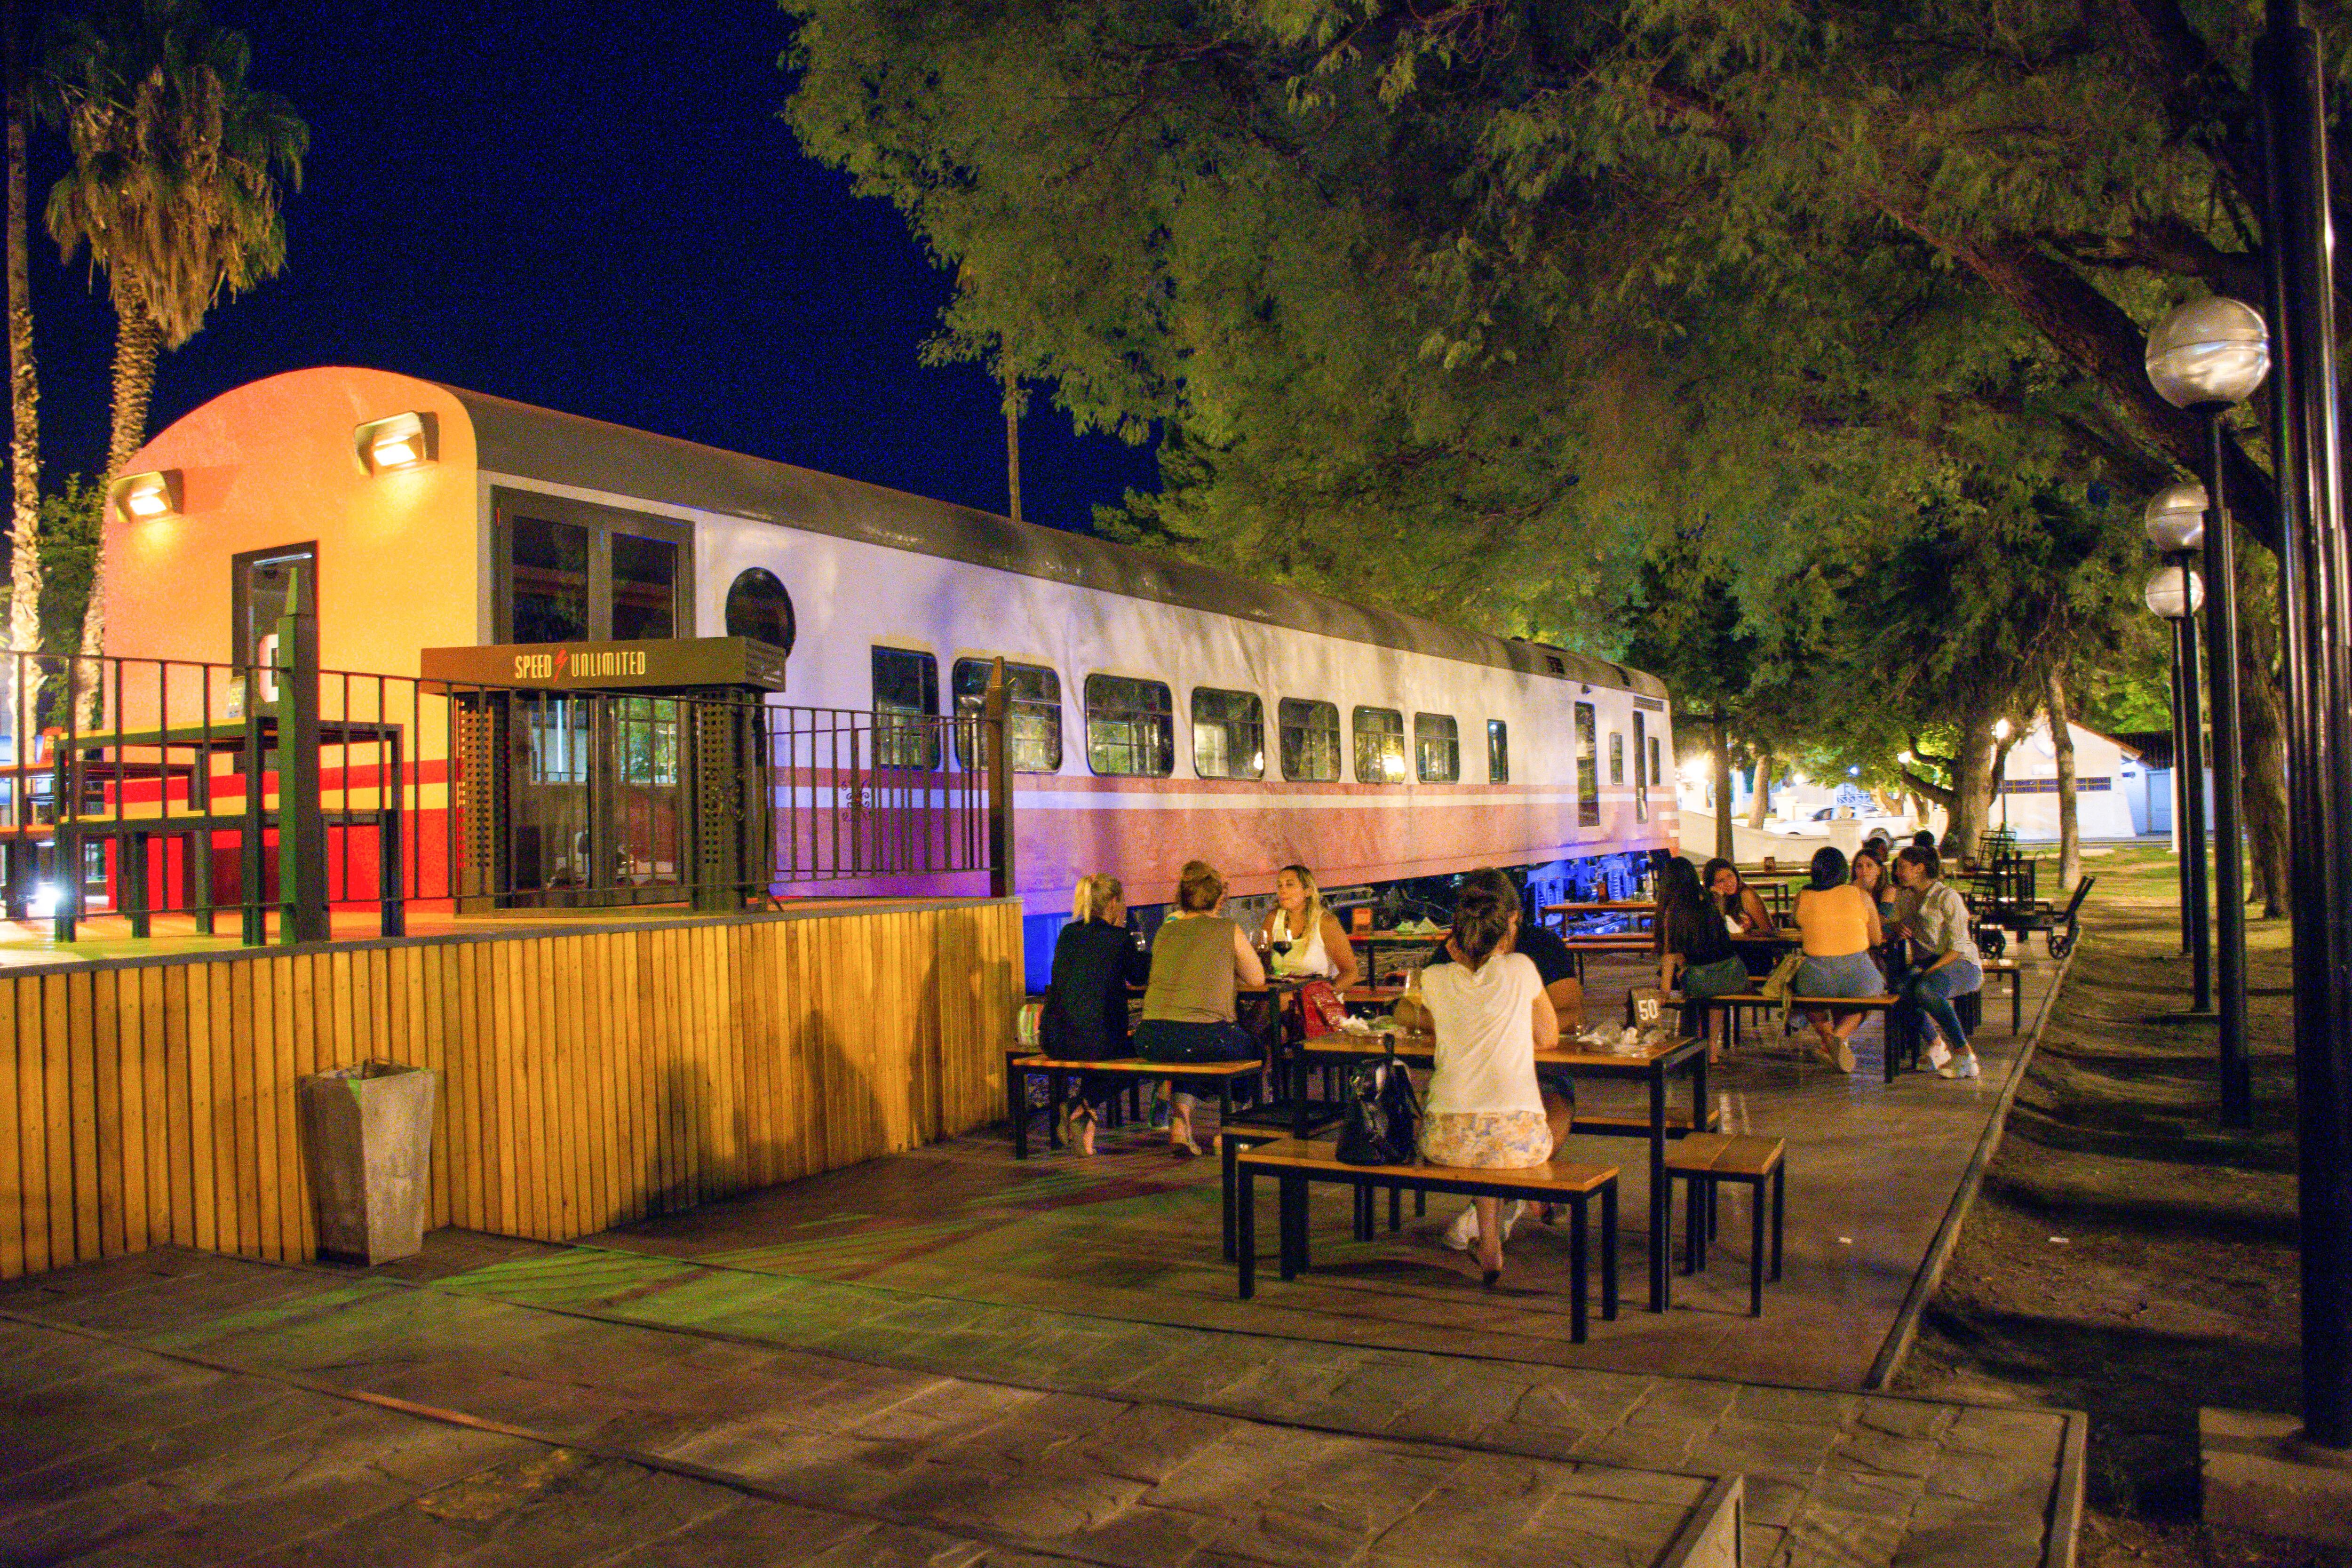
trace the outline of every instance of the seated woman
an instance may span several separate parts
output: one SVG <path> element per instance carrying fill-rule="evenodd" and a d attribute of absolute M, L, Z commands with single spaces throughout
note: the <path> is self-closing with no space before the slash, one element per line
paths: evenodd
<path fill-rule="evenodd" d="M 1811 886 L 1798 892 L 1793 918 L 1802 936 L 1804 959 L 1793 981 L 1793 994 L 1808 997 L 1863 997 L 1879 995 L 1885 981 L 1872 955 L 1884 937 L 1876 904 L 1849 879 L 1845 856 L 1832 846 L 1817 849 L 1811 862 Z M 1818 1039 L 1817 1055 L 1849 1075 L 1856 1066 L 1849 1040 L 1864 1016 L 1860 1010 L 1807 1009 Z"/>
<path fill-rule="evenodd" d="M 1914 847 L 1898 851 L 1895 870 L 1899 884 L 1916 895 L 1916 907 L 1906 928 L 1916 969 L 1903 984 L 1902 996 L 1915 1010 L 1951 1041 L 1951 1061 L 1937 1063 L 1939 1076 L 1948 1079 L 1979 1079 L 1981 1069 L 1951 999 L 1981 990 L 1983 976 L 1965 900 L 1940 878 L 1940 859 L 1935 849 Z M 1937 1054 L 1931 1037 L 1931 1059 Z"/>
<path fill-rule="evenodd" d="M 1537 1079 L 1534 1052 L 1558 1043 L 1558 1020 L 1533 962 L 1507 948 L 1520 917 L 1519 903 L 1483 883 L 1467 883 L 1459 893 L 1448 947 L 1451 963 L 1424 970 L 1422 990 L 1435 1028 L 1434 1065 L 1428 1087 L 1420 1144 L 1423 1157 L 1433 1164 L 1481 1168 L 1528 1168 L 1544 1165 L 1569 1126 L 1566 1105 L 1549 1110 Z M 1496 1199 L 1480 1197 L 1469 1210 L 1485 1284 L 1492 1289 L 1502 1276 L 1502 1242 L 1509 1224 Z"/>
<path fill-rule="evenodd" d="M 1703 874 L 1702 881 L 1728 934 L 1735 936 L 1771 936 L 1778 931 L 1774 921 L 1759 895 L 1746 884 L 1731 862 L 1718 858 L 1708 861 Z M 1769 943 L 1738 943 L 1735 948 L 1752 978 L 1769 975 L 1777 962 L 1777 952 Z"/>
<path fill-rule="evenodd" d="M 1662 871 L 1657 927 L 1660 952 L 1659 988 L 1671 994 L 1678 986 L 1685 1004 L 1681 1012 L 1682 1033 L 1694 1038 L 1705 1032 L 1712 1009 L 1696 1005 L 1707 999 L 1744 992 L 1751 980 L 1718 912 L 1700 885 L 1696 872 L 1688 861 L 1677 858 Z M 1719 1038 L 1710 1044 L 1710 1062 L 1722 1060 Z"/>
<path fill-rule="evenodd" d="M 1304 864 L 1284 866 L 1276 878 L 1275 908 L 1267 911 L 1259 928 L 1259 947 L 1271 954 L 1271 973 L 1277 976 L 1325 978 L 1342 991 L 1358 983 L 1359 970 L 1352 945 L 1339 921 L 1325 909 L 1315 878 Z"/>
<path fill-rule="evenodd" d="M 1244 1060 L 1260 1055 L 1259 1044 L 1234 1021 L 1236 987 L 1265 985 L 1265 971 L 1243 928 L 1221 914 L 1225 890 L 1222 877 L 1206 862 L 1194 859 L 1182 868 L 1174 910 L 1161 924 L 1153 949 L 1142 1016 L 1135 1036 L 1138 1055 L 1148 1060 L 1172 1064 Z M 1197 1156 L 1202 1152 L 1192 1136 L 1192 1116 L 1200 1090 L 1198 1081 L 1171 1077 L 1164 1086 L 1171 1106 L 1169 1128 L 1171 1155 Z"/>
<path fill-rule="evenodd" d="M 1855 852 L 1851 864 L 1852 881 L 1878 911 L 1883 925 L 1890 921 L 1894 914 L 1894 885 L 1887 865 L 1887 850 L 1866 844 Z"/>
<path fill-rule="evenodd" d="M 1049 987 L 1040 1020 L 1040 1045 L 1049 1056 L 1066 1059 L 1104 1060 L 1129 1055 L 1129 991 L 1145 982 L 1150 963 L 1147 952 L 1130 939 L 1125 926 L 1126 910 L 1120 880 L 1104 873 L 1083 878 L 1076 888 L 1071 921 L 1057 935 Z M 1082 1154 L 1093 1155 L 1097 1124 L 1096 1105 L 1115 1085 L 1098 1074 L 1082 1075 L 1072 1099 L 1055 1110 L 1064 1121 L 1064 1141 Z"/>

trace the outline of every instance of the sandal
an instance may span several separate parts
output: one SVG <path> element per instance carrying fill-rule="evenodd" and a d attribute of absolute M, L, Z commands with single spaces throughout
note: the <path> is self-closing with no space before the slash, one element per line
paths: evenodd
<path fill-rule="evenodd" d="M 1171 1158 L 1186 1159 L 1202 1157 L 1203 1152 L 1193 1140 L 1189 1114 L 1171 1110 L 1169 1125 L 1170 1136 L 1170 1153 Z"/>
<path fill-rule="evenodd" d="M 1091 1105 L 1081 1102 L 1068 1114 L 1066 1141 L 1080 1155 L 1090 1157 L 1096 1153 L 1095 1140 L 1097 1124 L 1097 1117 Z"/>

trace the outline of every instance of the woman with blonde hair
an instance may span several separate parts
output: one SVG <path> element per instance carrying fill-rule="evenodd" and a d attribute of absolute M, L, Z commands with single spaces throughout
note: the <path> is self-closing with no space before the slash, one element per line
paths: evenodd
<path fill-rule="evenodd" d="M 1245 1060 L 1260 1055 L 1259 1045 L 1236 1022 L 1235 997 L 1239 985 L 1265 985 L 1265 972 L 1244 928 L 1222 914 L 1225 888 L 1221 875 L 1205 861 L 1192 860 L 1182 868 L 1174 910 L 1161 924 L 1155 942 L 1141 1021 L 1135 1035 L 1137 1053 L 1145 1059 L 1173 1064 Z M 1192 1136 L 1192 1114 L 1199 1094 L 1198 1082 L 1172 1076 L 1165 1086 L 1171 1100 L 1170 1144 L 1172 1156 L 1197 1156 L 1202 1152 Z"/>
<path fill-rule="evenodd" d="M 1352 946 L 1339 921 L 1326 910 L 1314 876 L 1303 863 L 1282 867 L 1276 884 L 1276 905 L 1263 918 L 1258 937 L 1259 949 L 1271 954 L 1270 971 L 1276 975 L 1327 979 L 1342 990 L 1356 983 L 1360 973 Z"/>
<path fill-rule="evenodd" d="M 1071 921 L 1057 934 L 1050 983 L 1040 1018 L 1040 1045 L 1049 1057 L 1070 1059 L 1106 1060 L 1129 1055 L 1129 993 L 1146 980 L 1150 955 L 1127 933 L 1123 886 L 1117 878 L 1099 873 L 1082 878 L 1076 889 Z M 1088 1156 L 1095 1152 L 1096 1106 L 1116 1083 L 1091 1072 L 1081 1076 L 1072 1099 L 1057 1108 L 1066 1144 Z"/>

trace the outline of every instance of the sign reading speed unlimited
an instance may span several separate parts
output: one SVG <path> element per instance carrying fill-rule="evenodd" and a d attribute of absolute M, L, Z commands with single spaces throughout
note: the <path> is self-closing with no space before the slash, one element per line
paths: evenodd
<path fill-rule="evenodd" d="M 626 690 L 666 690 L 730 687 L 777 691 L 785 689 L 786 653 L 774 646 L 751 638 L 723 637 L 489 646 L 425 649 L 420 655 L 420 674 L 426 679 L 489 687 Z"/>

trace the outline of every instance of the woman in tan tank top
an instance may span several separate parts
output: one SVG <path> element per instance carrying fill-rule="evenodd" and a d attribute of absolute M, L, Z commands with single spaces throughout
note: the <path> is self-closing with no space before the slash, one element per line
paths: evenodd
<path fill-rule="evenodd" d="M 1213 867 L 1197 859 L 1185 865 L 1178 889 L 1177 908 L 1162 924 L 1154 943 L 1142 1016 L 1134 1037 L 1138 1054 L 1147 1060 L 1172 1063 L 1247 1060 L 1261 1054 L 1258 1043 L 1234 1022 L 1237 986 L 1265 984 L 1265 971 L 1243 928 L 1222 915 L 1224 884 Z M 1192 1115 L 1202 1087 L 1199 1081 L 1172 1076 L 1165 1087 L 1171 1100 L 1170 1142 L 1172 1156 L 1198 1156 L 1202 1152 L 1192 1134 Z"/>

